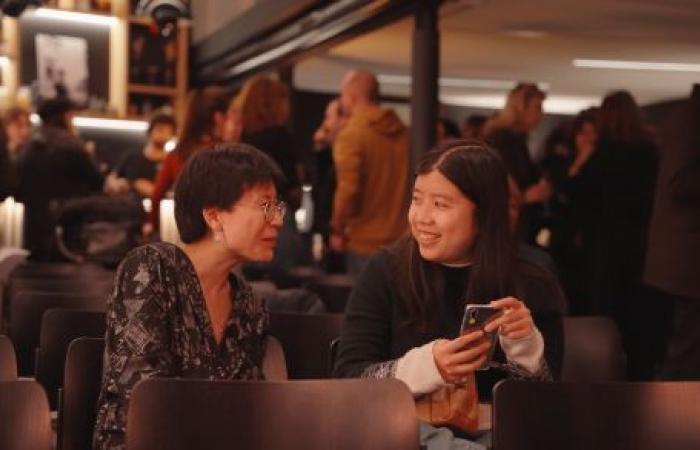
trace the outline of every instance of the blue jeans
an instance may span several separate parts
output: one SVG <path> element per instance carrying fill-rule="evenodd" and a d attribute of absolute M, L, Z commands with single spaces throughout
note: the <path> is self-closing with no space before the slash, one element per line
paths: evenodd
<path fill-rule="evenodd" d="M 490 446 L 490 433 L 486 433 L 473 441 L 455 437 L 451 430 L 445 427 L 435 427 L 423 421 L 419 421 L 419 431 L 420 445 L 429 450 L 487 450 Z"/>

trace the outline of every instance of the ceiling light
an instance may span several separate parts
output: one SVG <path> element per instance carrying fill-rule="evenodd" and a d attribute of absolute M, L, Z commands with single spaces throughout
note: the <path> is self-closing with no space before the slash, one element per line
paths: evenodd
<path fill-rule="evenodd" d="M 467 88 L 504 90 L 507 91 L 515 87 L 519 82 L 507 80 L 490 80 L 462 78 L 440 77 L 438 81 L 439 86 L 444 87 Z M 411 76 L 406 75 L 384 74 L 378 74 L 377 79 L 380 84 L 401 85 L 411 85 Z M 538 87 L 544 90 L 548 90 L 549 86 L 547 83 L 537 83 Z"/>
<path fill-rule="evenodd" d="M 80 23 L 96 25 L 110 26 L 117 23 L 117 19 L 114 17 L 104 15 L 90 14 L 80 12 L 54 9 L 48 8 L 38 8 L 32 12 L 25 14 L 28 16 L 75 23 Z"/>
<path fill-rule="evenodd" d="M 545 113 L 552 114 L 558 114 L 573 115 L 585 109 L 599 104 L 599 99 L 594 97 L 569 96 L 559 95 L 548 95 L 543 104 L 543 109 Z M 478 95 L 440 95 L 440 103 L 452 105 L 495 110 L 499 110 L 503 108 L 505 103 L 505 95 L 484 94 Z"/>
<path fill-rule="evenodd" d="M 575 67 L 582 68 L 612 69 L 627 70 L 673 71 L 682 72 L 700 72 L 700 64 L 684 63 L 653 62 L 631 61 L 609 60 L 586 59 L 576 59 L 572 61 Z"/>

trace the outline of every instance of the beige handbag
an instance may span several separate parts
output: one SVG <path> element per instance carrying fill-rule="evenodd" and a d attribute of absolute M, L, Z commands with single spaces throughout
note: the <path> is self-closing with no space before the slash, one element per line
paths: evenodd
<path fill-rule="evenodd" d="M 473 435 L 478 432 L 479 419 L 478 414 L 479 406 L 474 373 L 462 384 L 444 386 L 433 392 L 422 396 L 416 399 L 416 409 L 418 418 L 435 426 L 448 426 L 456 428 Z"/>

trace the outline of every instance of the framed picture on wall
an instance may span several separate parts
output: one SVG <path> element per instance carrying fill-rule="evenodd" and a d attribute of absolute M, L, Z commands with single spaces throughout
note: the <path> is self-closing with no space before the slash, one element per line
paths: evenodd
<path fill-rule="evenodd" d="M 38 93 L 39 97 L 45 99 L 60 96 L 66 96 L 79 105 L 85 105 L 88 100 L 88 83 L 89 79 L 88 64 L 88 44 L 86 39 L 79 37 L 39 33 L 35 37 Z"/>

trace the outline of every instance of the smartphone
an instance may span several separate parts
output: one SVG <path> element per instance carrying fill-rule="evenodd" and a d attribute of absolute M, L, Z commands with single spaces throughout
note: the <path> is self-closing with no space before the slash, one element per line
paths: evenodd
<path fill-rule="evenodd" d="M 463 335 L 476 330 L 483 330 L 487 324 L 501 316 L 502 312 L 500 309 L 494 308 L 487 305 L 477 304 L 466 304 L 460 332 Z M 484 338 L 490 342 L 490 346 L 487 352 L 486 359 L 482 365 L 477 368 L 477 370 L 487 370 L 490 366 L 491 361 L 494 353 L 497 330 L 489 332 L 485 332 Z"/>

